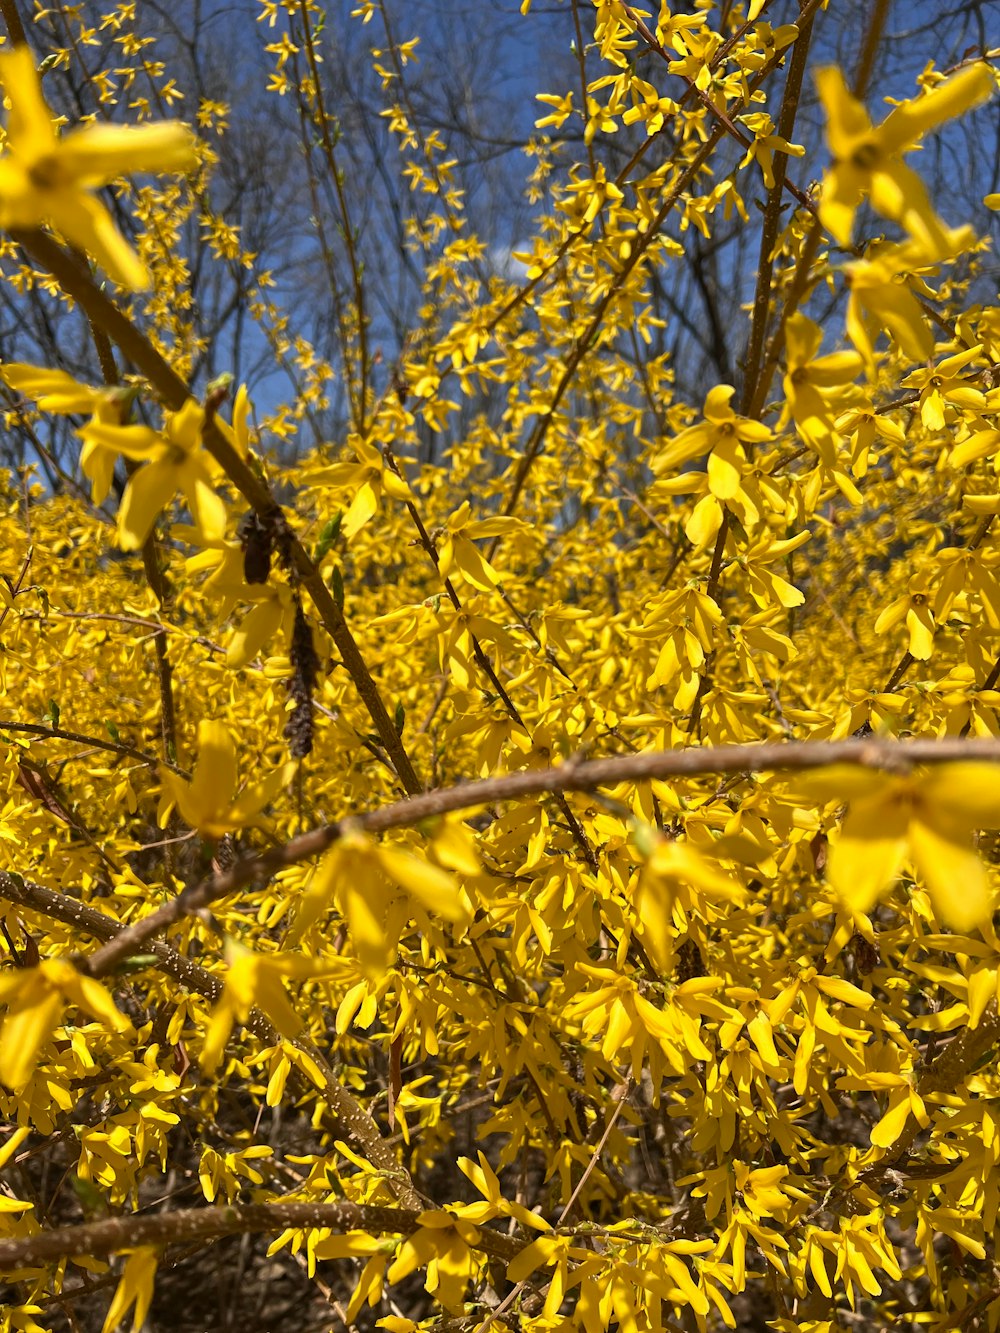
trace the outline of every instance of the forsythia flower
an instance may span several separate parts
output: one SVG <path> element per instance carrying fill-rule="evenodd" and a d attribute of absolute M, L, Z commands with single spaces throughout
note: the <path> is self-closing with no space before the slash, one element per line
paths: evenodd
<path fill-rule="evenodd" d="M 294 923 L 287 937 L 289 943 L 297 943 L 325 910 L 336 903 L 349 925 L 354 949 L 364 968 L 374 976 L 392 961 L 404 923 L 421 909 L 452 923 L 466 925 L 473 914 L 456 878 L 444 869 L 389 843 L 378 844 L 358 830 L 347 830 L 321 862 L 308 891 L 300 901 Z"/>
<path fill-rule="evenodd" d="M 943 764 L 930 771 L 898 776 L 842 764 L 797 782 L 800 790 L 823 800 L 848 800 L 849 808 L 838 839 L 832 843 L 826 870 L 827 879 L 853 913 L 868 913 L 882 891 L 896 879 L 906 861 L 911 859 L 928 888 L 936 910 L 952 926 L 962 931 L 990 919 L 994 899 L 985 868 L 971 841 L 974 829 L 1000 827 L 1000 767 L 972 761 Z"/>
<path fill-rule="evenodd" d="M 212 838 L 259 822 L 260 813 L 289 780 L 295 768 L 294 762 L 281 765 L 261 781 L 246 787 L 235 800 L 237 777 L 235 746 L 231 734 L 222 723 L 204 719 L 199 725 L 198 736 L 199 754 L 192 780 L 188 782 L 166 769 L 161 773 L 165 796 L 176 803 L 182 816 L 188 824 Z"/>
<path fill-rule="evenodd" d="M 9 229 L 35 229 L 46 223 L 56 228 L 67 241 L 90 254 L 115 282 L 137 291 L 150 285 L 145 266 L 115 228 L 107 209 L 91 192 L 127 173 L 188 171 L 197 165 L 196 142 L 189 129 L 178 121 L 138 127 L 91 124 L 77 128 L 64 137 L 57 137 L 30 51 L 23 46 L 0 56 L 0 75 L 10 103 L 5 149 L 0 158 L 0 226 Z"/>
<path fill-rule="evenodd" d="M 772 431 L 762 423 L 736 414 L 729 403 L 735 391 L 730 385 L 720 385 L 711 389 L 706 396 L 703 420 L 681 431 L 651 462 L 656 476 L 673 471 L 692 459 L 708 453 L 708 476 L 711 493 L 720 500 L 732 499 L 739 491 L 742 472 L 748 461 L 743 445 L 764 443 L 772 439 Z"/>
<path fill-rule="evenodd" d="M 377 512 L 383 491 L 391 497 L 405 502 L 413 497 L 407 483 L 386 466 L 380 451 L 360 438 L 352 437 L 350 442 L 358 462 L 335 464 L 321 470 L 310 478 L 312 484 L 336 488 L 354 486 L 358 487 L 341 526 L 341 531 L 349 541 Z"/>
<path fill-rule="evenodd" d="M 226 944 L 227 973 L 222 996 L 214 1010 L 206 1034 L 200 1062 L 203 1069 L 210 1071 L 217 1065 L 235 1022 L 244 1022 L 253 1006 L 261 1008 L 283 1036 L 293 1038 L 301 1031 L 303 1024 L 293 1008 L 283 987 L 283 979 L 303 979 L 324 971 L 323 961 L 290 954 L 258 954 L 230 940 Z"/>
<path fill-rule="evenodd" d="M 886 330 L 906 357 L 916 361 L 927 361 L 933 353 L 934 337 L 919 303 L 909 285 L 914 275 L 934 267 L 945 259 L 957 258 L 975 240 L 971 228 L 965 227 L 943 233 L 947 254 L 928 257 L 921 242 L 909 241 L 899 244 L 877 244 L 869 248 L 866 259 L 845 266 L 850 290 L 845 322 L 848 335 L 872 373 L 874 368 L 874 341 L 877 330 Z"/>
<path fill-rule="evenodd" d="M 820 327 L 797 311 L 786 322 L 787 372 L 783 380 L 786 396 L 786 416 L 794 419 L 799 436 L 818 452 L 823 462 L 830 467 L 835 466 L 839 437 L 834 418 L 845 403 L 848 387 L 862 368 L 862 358 L 857 352 L 841 351 L 817 358 L 823 335 Z"/>
<path fill-rule="evenodd" d="M 905 623 L 908 634 L 908 650 L 915 659 L 926 662 L 932 655 L 936 625 L 934 611 L 922 579 L 918 575 L 911 578 L 908 592 L 891 602 L 877 617 L 874 628 L 877 635 L 887 634 L 901 623 Z"/>
<path fill-rule="evenodd" d="M 988 66 L 979 63 L 963 70 L 925 95 L 899 104 L 876 129 L 863 106 L 849 91 L 840 70 L 830 66 L 817 73 L 818 90 L 827 115 L 827 138 L 834 161 L 824 180 L 819 210 L 821 220 L 842 246 L 850 244 L 854 214 L 865 194 L 869 195 L 873 207 L 881 216 L 900 223 L 926 251 L 928 261 L 950 254 L 949 237 L 932 206 L 922 179 L 901 161 L 902 154 L 918 146 L 921 136 L 990 97 L 994 83 Z"/>
<path fill-rule="evenodd" d="M 11 971 L 0 977 L 0 1004 L 7 1008 L 0 1030 L 0 1081 L 10 1088 L 20 1088 L 29 1078 L 42 1047 L 60 1022 L 64 1008 L 71 1004 L 107 1026 L 121 1032 L 131 1031 L 131 1023 L 116 1007 L 110 994 L 99 982 L 82 974 L 68 961 L 56 958 L 44 960 L 36 967 Z"/>
<path fill-rule="evenodd" d="M 179 488 L 184 494 L 200 537 L 205 544 L 220 541 L 226 532 L 226 507 L 215 491 L 210 470 L 210 457 L 202 448 L 202 429 L 205 417 L 204 408 L 189 399 L 179 411 L 165 413 L 165 423 L 161 432 L 142 425 L 116 426 L 94 419 L 78 432 L 83 440 L 146 463 L 129 480 L 119 508 L 119 542 L 122 550 L 138 550 L 145 543 L 160 512 L 171 500 Z"/>

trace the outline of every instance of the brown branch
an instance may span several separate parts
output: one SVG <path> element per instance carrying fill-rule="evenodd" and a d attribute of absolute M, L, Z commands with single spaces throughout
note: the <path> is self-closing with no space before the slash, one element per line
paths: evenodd
<path fill-rule="evenodd" d="M 772 283 L 775 246 L 779 232 L 782 201 L 788 165 L 787 153 L 775 153 L 772 172 L 774 183 L 769 192 L 762 226 L 758 264 L 758 274 L 751 320 L 750 336 L 743 371 L 742 412 L 752 418 L 760 418 L 771 382 L 763 376 L 762 358 L 764 353 L 768 319 L 773 298 Z M 786 141 L 790 141 L 798 109 L 812 33 L 813 17 L 810 13 L 800 24 L 799 35 L 793 45 L 776 132 Z"/>
<path fill-rule="evenodd" d="M 317 1091 L 327 1104 L 337 1128 L 345 1133 L 377 1168 L 388 1173 L 390 1184 L 405 1205 L 419 1209 L 423 1205 L 375 1122 L 354 1095 L 338 1081 L 323 1054 L 309 1042 L 299 1039 L 289 1043 L 309 1058 L 323 1077 L 323 1087 L 308 1082 L 298 1069 L 292 1068 L 292 1079 L 306 1090 Z M 124 933 L 124 928 L 110 917 L 70 896 L 0 871 L 0 898 L 26 909 L 63 922 L 84 934 L 105 942 L 113 941 Z M 157 970 L 214 1003 L 223 992 L 220 979 L 163 942 L 150 940 L 146 946 L 154 957 Z M 260 1010 L 252 1008 L 242 1025 L 267 1047 L 279 1046 L 282 1040 L 281 1034 Z"/>
<path fill-rule="evenodd" d="M 12 45 L 17 46 L 27 45 L 27 38 L 15 0 L 0 0 L 0 8 Z"/>
<path fill-rule="evenodd" d="M 106 975 L 160 932 L 184 917 L 252 884 L 264 884 L 283 868 L 320 855 L 351 829 L 379 833 L 472 807 L 570 791 L 589 792 L 620 783 L 766 771 L 804 771 L 841 763 L 900 772 L 917 765 L 966 760 L 1000 762 L 1000 739 L 892 739 L 870 738 L 815 742 L 776 742 L 638 753 L 521 772 L 430 791 L 357 816 L 322 826 L 257 856 L 241 858 L 225 871 L 209 876 L 121 932 L 113 942 L 79 963 L 81 970 L 92 976 Z"/>
<path fill-rule="evenodd" d="M 119 742 L 115 742 L 65 729 L 39 724 L 0 720 L 0 732 L 14 732 L 48 738 L 65 740 L 86 745 L 91 748 L 102 750 L 136 759 L 146 765 L 155 766 L 165 762 L 137 748 Z M 173 763 L 168 762 L 164 765 L 185 778 L 191 776 L 187 770 Z"/>
<path fill-rule="evenodd" d="M 8 1271 L 35 1266 L 77 1254 L 97 1257 L 143 1245 L 161 1246 L 238 1234 L 281 1232 L 287 1228 L 306 1229 L 326 1228 L 339 1234 L 354 1230 L 407 1235 L 418 1229 L 419 1211 L 345 1202 L 338 1203 L 281 1202 L 186 1209 L 164 1214 L 128 1214 L 0 1242 L 0 1270 Z M 522 1250 L 522 1244 L 488 1228 L 480 1228 L 474 1247 L 491 1256 L 508 1262 Z"/>
<path fill-rule="evenodd" d="M 70 257 L 44 232 L 11 231 L 11 236 L 32 259 L 48 269 L 89 318 L 104 330 L 128 360 L 148 379 L 166 407 L 178 411 L 191 396 L 188 386 L 125 314 L 85 275 L 79 272 Z M 318 570 L 296 538 L 290 544 L 291 559 L 300 584 L 307 590 L 323 623 L 334 642 L 405 790 L 412 795 L 420 791 L 422 787 L 342 612 Z M 214 421 L 207 419 L 202 432 L 206 448 L 258 515 L 265 519 L 282 512 L 269 489 L 224 437 Z"/>

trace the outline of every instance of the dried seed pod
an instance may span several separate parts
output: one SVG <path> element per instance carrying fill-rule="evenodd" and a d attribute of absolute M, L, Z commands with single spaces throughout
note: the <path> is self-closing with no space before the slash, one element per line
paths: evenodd
<path fill-rule="evenodd" d="M 238 528 L 238 537 L 244 553 L 244 579 L 249 584 L 265 584 L 269 577 L 274 540 L 271 525 L 265 521 L 254 511 L 250 511 L 242 519 Z"/>
<path fill-rule="evenodd" d="M 878 946 L 867 940 L 859 933 L 854 933 L 847 944 L 852 953 L 854 961 L 858 971 L 861 975 L 867 976 L 882 962 Z"/>
<path fill-rule="evenodd" d="M 302 759 L 312 751 L 314 736 L 314 711 L 312 697 L 318 678 L 320 663 L 315 647 L 311 628 L 299 602 L 297 602 L 290 652 L 293 671 L 288 687 L 294 704 L 284 731 L 292 758 Z"/>
<path fill-rule="evenodd" d="M 706 976 L 707 972 L 701 952 L 695 941 L 690 938 L 683 941 L 678 950 L 677 973 L 678 983 L 683 983 L 696 977 Z"/>

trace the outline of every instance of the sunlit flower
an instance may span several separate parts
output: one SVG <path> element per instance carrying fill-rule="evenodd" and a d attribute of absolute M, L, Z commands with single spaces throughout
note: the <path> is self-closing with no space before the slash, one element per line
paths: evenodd
<path fill-rule="evenodd" d="M 924 134 L 989 98 L 994 86 L 989 68 L 981 63 L 966 68 L 925 95 L 899 104 L 876 129 L 863 106 L 849 91 L 840 70 L 831 66 L 817 72 L 818 91 L 827 115 L 827 138 L 834 161 L 824 179 L 819 211 L 822 222 L 842 245 L 850 244 L 855 211 L 866 194 L 877 213 L 902 225 L 923 248 L 929 259 L 943 258 L 950 253 L 948 233 L 934 211 L 922 179 L 901 161 L 902 154 L 916 147 Z"/>
<path fill-rule="evenodd" d="M 334 464 L 310 475 L 310 484 L 335 488 L 357 486 L 355 494 L 341 526 L 341 532 L 349 540 L 367 523 L 378 510 L 383 491 L 391 497 L 403 501 L 413 498 L 406 482 L 385 464 L 381 451 L 358 437 L 352 437 L 350 443 L 357 456 L 357 462 Z"/>
<path fill-rule="evenodd" d="M 985 394 L 959 374 L 972 362 L 981 358 L 982 346 L 975 345 L 940 361 L 936 366 L 915 371 L 901 382 L 906 387 L 920 388 L 920 410 L 922 423 L 930 430 L 941 430 L 945 425 L 948 405 L 956 409 L 982 410 L 986 403 Z"/>
<path fill-rule="evenodd" d="M 786 399 L 786 414 L 794 420 L 800 437 L 817 451 L 827 467 L 834 467 L 840 437 L 835 420 L 837 414 L 846 404 L 845 391 L 862 369 L 862 358 L 857 352 L 841 351 L 820 357 L 816 356 L 823 339 L 823 329 L 797 311 L 786 321 L 786 348 L 787 370 L 784 380 Z"/>
<path fill-rule="evenodd" d="M 977 762 L 955 762 L 908 775 L 893 775 L 843 764 L 800 780 L 795 786 L 814 797 L 850 802 L 838 839 L 832 843 L 826 869 L 828 881 L 853 913 L 868 913 L 884 889 L 896 879 L 907 861 L 911 861 L 928 888 L 936 910 L 953 928 L 964 930 L 989 920 L 995 903 L 985 867 L 973 845 L 972 833 L 979 828 L 1000 828 L 1000 766 Z"/>
<path fill-rule="evenodd" d="M 742 124 L 746 125 L 754 137 L 740 165 L 742 169 L 752 160 L 756 159 L 761 169 L 765 187 L 769 189 L 774 187 L 775 181 L 773 170 L 773 154 L 777 152 L 802 158 L 805 152 L 804 146 L 792 144 L 774 132 L 774 126 L 770 116 L 762 112 L 745 114 L 739 118 Z"/>
<path fill-rule="evenodd" d="M 27 398 L 33 399 L 40 410 L 59 415 L 89 414 L 99 423 L 110 425 L 118 424 L 130 396 L 136 391 L 132 388 L 97 388 L 81 384 L 63 371 L 17 363 L 10 363 L 0 368 L 0 375 L 10 387 Z M 91 495 L 95 505 L 102 504 L 110 492 L 117 455 L 94 440 L 84 441 L 80 457 L 81 469 L 91 482 Z"/>
<path fill-rule="evenodd" d="M 235 1023 L 245 1021 L 252 1007 L 261 1008 L 281 1034 L 292 1039 L 302 1030 L 302 1022 L 293 1008 L 283 986 L 284 979 L 299 979 L 314 975 L 324 967 L 316 961 L 301 955 L 256 953 L 228 939 L 226 946 L 227 973 L 222 995 L 213 1012 L 206 1034 L 200 1062 L 204 1069 L 210 1071 L 217 1065 Z"/>
<path fill-rule="evenodd" d="M 920 661 L 926 661 L 931 657 L 936 626 L 934 611 L 923 580 L 919 575 L 912 578 L 908 592 L 892 601 L 877 617 L 874 628 L 877 635 L 889 633 L 899 624 L 905 623 L 908 634 L 908 650 L 912 657 Z"/>
<path fill-rule="evenodd" d="M 681 431 L 654 459 L 652 465 L 657 477 L 674 470 L 690 460 L 708 453 L 708 477 L 711 493 L 719 500 L 733 499 L 739 491 L 741 479 L 748 462 L 743 445 L 763 443 L 773 438 L 771 430 L 760 422 L 736 414 L 730 404 L 735 390 L 730 385 L 720 385 L 711 389 L 706 396 L 703 420 Z"/>
<path fill-rule="evenodd" d="M 880 329 L 888 332 L 904 355 L 912 361 L 927 361 L 933 353 L 934 337 L 922 308 L 910 285 L 919 286 L 918 274 L 933 269 L 945 258 L 954 258 L 968 248 L 975 238 L 970 227 L 945 232 L 944 255 L 939 250 L 936 257 L 928 256 L 921 242 L 911 241 L 900 244 L 883 244 L 871 247 L 864 260 L 845 265 L 850 292 L 845 322 L 847 334 L 872 371 L 874 363 L 874 342 Z"/>
<path fill-rule="evenodd" d="M 391 843 L 378 843 L 357 830 L 346 832 L 320 862 L 307 893 L 301 898 L 294 923 L 287 937 L 290 943 L 297 943 L 328 908 L 336 904 L 349 926 L 354 950 L 366 970 L 375 975 L 392 962 L 404 924 L 416 913 L 427 912 L 434 918 L 466 925 L 471 915 L 469 902 L 454 874 Z"/>
<path fill-rule="evenodd" d="M 202 448 L 202 429 L 205 417 L 204 409 L 192 399 L 176 412 L 165 412 L 164 428 L 158 431 L 143 425 L 115 426 L 94 419 L 79 431 L 82 438 L 145 464 L 129 480 L 119 510 L 119 542 L 122 550 L 135 550 L 142 547 L 162 509 L 171 502 L 178 489 L 184 494 L 200 536 L 207 544 L 221 540 L 226 530 L 226 508 L 215 490 L 210 468 L 210 457 Z"/>
<path fill-rule="evenodd" d="M 35 229 L 45 224 L 54 227 L 69 242 L 91 255 L 115 282 L 137 291 L 150 285 L 145 266 L 116 229 L 108 211 L 92 192 L 124 175 L 139 172 L 186 172 L 197 165 L 196 142 L 188 127 L 176 121 L 132 128 L 98 123 L 81 126 L 60 138 L 55 131 L 52 114 L 44 99 L 30 50 L 22 46 L 0 56 L 0 75 L 10 104 L 5 149 L 0 158 L 0 226 L 7 229 Z"/>
<path fill-rule="evenodd" d="M 42 1048 L 61 1021 L 64 1009 L 70 1005 L 85 1012 L 102 1024 L 120 1032 L 132 1031 L 130 1022 L 116 1007 L 110 994 L 99 982 L 82 974 L 65 959 L 45 959 L 37 967 L 18 969 L 5 973 L 0 979 L 0 1003 L 6 1010 L 0 1029 L 0 1081 L 10 1088 L 20 1088 L 30 1076 Z"/>

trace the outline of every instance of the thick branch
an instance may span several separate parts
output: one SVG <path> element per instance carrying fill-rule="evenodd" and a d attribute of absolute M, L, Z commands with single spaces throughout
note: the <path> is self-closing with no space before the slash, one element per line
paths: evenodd
<path fill-rule="evenodd" d="M 111 943 L 80 964 L 92 976 L 105 975 L 161 931 L 191 913 L 255 883 L 264 884 L 282 868 L 320 855 L 351 828 L 377 833 L 418 824 L 422 820 L 474 807 L 539 795 L 573 791 L 588 792 L 620 783 L 766 771 L 803 771 L 843 763 L 900 771 L 916 765 L 975 759 L 1000 763 L 1000 740 L 930 739 L 897 740 L 868 738 L 821 742 L 780 742 L 640 753 L 522 772 L 430 791 L 351 818 L 321 826 L 261 855 L 239 859 L 225 871 L 208 877 L 125 930 Z"/>
<path fill-rule="evenodd" d="M 340 1234 L 356 1230 L 369 1233 L 410 1234 L 418 1228 L 419 1211 L 344 1202 L 330 1204 L 291 1202 L 179 1210 L 171 1213 L 114 1217 L 20 1238 L 0 1241 L 0 1271 L 9 1272 L 76 1255 L 100 1257 L 125 1249 L 146 1245 L 163 1245 L 215 1239 L 226 1235 L 282 1231 L 288 1228 L 325 1228 Z M 517 1255 L 523 1245 L 485 1227 L 481 1229 L 474 1247 L 491 1256 L 508 1261 Z"/>

